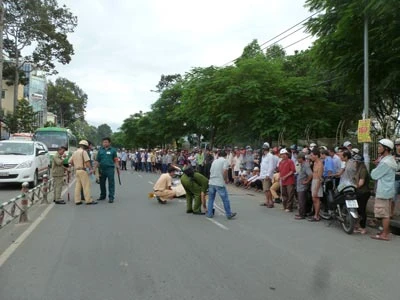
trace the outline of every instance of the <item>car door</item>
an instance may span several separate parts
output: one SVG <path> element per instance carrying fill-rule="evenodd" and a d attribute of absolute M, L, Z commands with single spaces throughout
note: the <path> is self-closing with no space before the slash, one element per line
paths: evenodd
<path fill-rule="evenodd" d="M 46 151 L 40 143 L 35 143 L 35 159 L 36 165 L 38 169 L 39 173 L 39 175 L 41 175 L 45 172 L 47 172 L 47 167 L 45 158 L 45 154 L 37 155 L 39 151 Z"/>

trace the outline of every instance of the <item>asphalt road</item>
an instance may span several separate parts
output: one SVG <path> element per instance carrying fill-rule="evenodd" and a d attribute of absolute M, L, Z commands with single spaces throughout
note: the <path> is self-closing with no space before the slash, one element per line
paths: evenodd
<path fill-rule="evenodd" d="M 283 212 L 279 207 L 272 209 L 258 206 L 263 195 L 231 187 L 230 192 L 233 211 L 238 211 L 238 219 L 228 221 L 217 208 L 217 215 L 211 221 L 203 216 L 187 215 L 184 199 L 177 199 L 163 206 L 146 197 L 157 177 L 151 174 L 140 174 L 127 172 L 122 174 L 123 185 L 117 188 L 116 203 L 103 202 L 95 206 L 75 206 L 71 203 L 65 206 L 55 206 L 39 225 L 17 249 L 0 269 L 0 300 L 107 300 L 154 299 L 222 299 L 227 300 L 240 299 L 351 299 L 355 300 L 380 299 L 399 299 L 400 292 L 399 277 L 400 260 L 398 253 L 400 241 L 396 236 L 389 242 L 372 241 L 368 236 L 346 235 L 337 225 L 328 227 L 326 223 L 312 223 L 305 221 L 295 221 L 292 214 Z M 98 197 L 98 186 L 94 186 L 93 195 Z"/>

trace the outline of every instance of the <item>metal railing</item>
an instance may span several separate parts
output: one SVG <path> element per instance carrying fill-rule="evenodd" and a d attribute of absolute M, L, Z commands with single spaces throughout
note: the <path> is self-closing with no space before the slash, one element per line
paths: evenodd
<path fill-rule="evenodd" d="M 3 228 L 18 218 L 19 218 L 18 223 L 25 223 L 29 221 L 28 216 L 28 212 L 31 207 L 40 202 L 40 204 L 49 204 L 48 195 L 54 188 L 54 179 L 49 179 L 47 175 L 43 175 L 43 182 L 39 185 L 29 190 L 29 185 L 26 181 L 22 185 L 21 194 L 18 196 L 4 203 L 0 204 L 0 229 Z"/>

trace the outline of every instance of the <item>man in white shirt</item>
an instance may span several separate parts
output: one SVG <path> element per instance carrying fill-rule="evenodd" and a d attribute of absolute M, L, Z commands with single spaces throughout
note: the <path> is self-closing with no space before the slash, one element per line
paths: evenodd
<path fill-rule="evenodd" d="M 262 147 L 263 151 L 263 155 L 261 161 L 261 165 L 260 178 L 263 182 L 263 190 L 265 194 L 266 198 L 265 202 L 260 205 L 265 206 L 269 208 L 273 208 L 274 204 L 272 196 L 270 189 L 272 185 L 272 181 L 275 169 L 276 169 L 278 161 L 270 151 L 270 146 L 268 142 L 265 142 Z"/>
<path fill-rule="evenodd" d="M 222 200 L 227 218 L 230 219 L 234 218 L 237 214 L 231 212 L 230 203 L 228 195 L 225 184 L 228 183 L 228 175 L 229 163 L 226 159 L 227 153 L 222 149 L 219 153 L 218 158 L 214 160 L 211 166 L 209 184 L 209 193 L 208 206 L 207 217 L 212 219 L 213 215 L 213 210 L 216 193 L 218 192 Z"/>

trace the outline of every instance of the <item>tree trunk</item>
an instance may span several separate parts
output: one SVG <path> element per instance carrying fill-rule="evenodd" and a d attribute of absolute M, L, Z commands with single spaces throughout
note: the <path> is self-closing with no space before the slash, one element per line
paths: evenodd
<path fill-rule="evenodd" d="M 14 90 L 14 97 L 13 101 L 14 107 L 14 111 L 15 113 L 18 101 L 18 97 L 19 79 L 19 56 L 18 45 L 18 41 L 16 38 L 15 49 L 15 56 L 16 54 L 15 61 L 15 71 Z"/>

